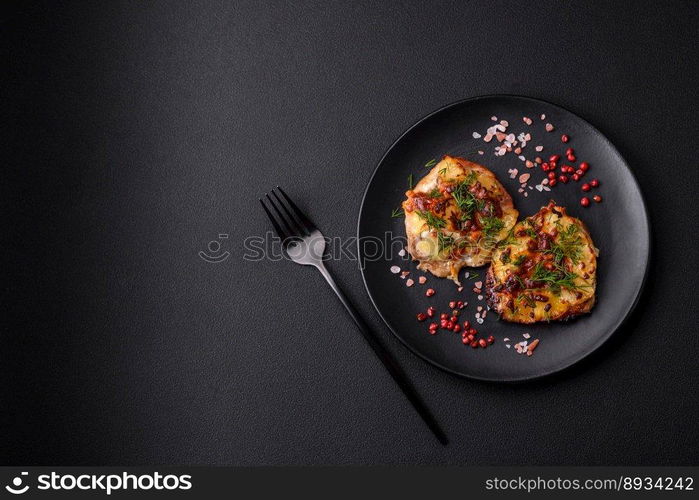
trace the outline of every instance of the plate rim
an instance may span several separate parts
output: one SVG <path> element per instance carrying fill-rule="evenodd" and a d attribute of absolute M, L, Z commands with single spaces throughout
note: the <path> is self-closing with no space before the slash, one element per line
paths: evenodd
<path fill-rule="evenodd" d="M 356 229 L 358 254 L 360 261 L 363 257 L 360 230 L 361 223 L 368 191 L 379 169 L 395 146 L 410 132 L 431 117 L 448 109 L 468 102 L 496 98 L 513 98 L 540 103 L 557 108 L 573 115 L 593 130 L 618 154 L 627 170 L 639 194 L 643 211 L 646 227 L 645 237 L 646 241 L 646 254 L 643 266 L 643 277 L 630 306 L 624 315 L 610 328 L 608 333 L 597 340 L 587 352 L 571 363 L 557 365 L 547 371 L 530 376 L 498 378 L 480 376 L 463 373 L 452 369 L 445 366 L 418 351 L 399 335 L 384 316 L 378 306 L 368 286 L 365 270 L 360 266 L 360 272 L 365 289 L 374 308 L 383 322 L 394 336 L 412 353 L 424 361 L 446 372 L 461 378 L 494 383 L 513 383 L 530 381 L 542 379 L 569 369 L 583 361 L 596 352 L 626 323 L 636 309 L 646 285 L 652 249 L 651 230 L 651 223 L 646 202 L 640 185 L 628 162 L 612 142 L 596 127 L 582 117 L 566 108 L 543 99 L 514 94 L 485 94 L 458 100 L 447 104 L 421 117 L 399 135 L 384 152 L 374 168 L 362 195 Z"/>

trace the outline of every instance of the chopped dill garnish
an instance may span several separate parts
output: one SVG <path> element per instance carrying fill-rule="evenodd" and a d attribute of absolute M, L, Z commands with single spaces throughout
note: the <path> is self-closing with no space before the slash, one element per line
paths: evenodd
<path fill-rule="evenodd" d="M 441 197 L 442 193 L 441 192 L 438 188 L 435 188 L 431 190 L 428 195 L 431 198 L 437 198 Z"/>
<path fill-rule="evenodd" d="M 562 229 L 558 220 L 556 224 L 559 230 L 558 237 L 558 241 L 553 243 L 550 249 L 545 252 L 553 254 L 556 263 L 560 264 L 565 257 L 569 258 L 574 264 L 578 263 L 582 255 L 581 247 L 583 242 L 579 234 L 579 226 L 576 224 L 570 224 L 566 229 Z"/>
<path fill-rule="evenodd" d="M 483 210 L 484 202 L 475 197 L 473 193 L 471 193 L 470 188 L 477 179 L 475 172 L 471 171 L 469 175 L 462 181 L 457 184 L 451 194 L 454 199 L 461 214 L 460 219 L 463 221 L 471 219 L 475 211 Z"/>
<path fill-rule="evenodd" d="M 447 171 L 447 167 L 442 167 L 444 168 L 441 168 L 438 172 L 439 175 L 445 175 Z"/>
<path fill-rule="evenodd" d="M 525 302 L 525 306 L 531 308 L 536 308 L 536 301 L 528 294 L 524 293 L 518 295 L 516 300 L 520 303 Z"/>
<path fill-rule="evenodd" d="M 508 231 L 508 232 L 507 236 L 502 240 L 497 243 L 497 247 L 502 247 L 510 245 L 516 243 L 516 239 L 514 233 L 514 227 Z"/>
<path fill-rule="evenodd" d="M 482 217 L 481 220 L 481 224 L 484 236 L 487 243 L 492 245 L 492 244 L 496 243 L 496 239 L 499 233 L 504 227 L 504 222 L 500 219 L 496 217 Z"/>
<path fill-rule="evenodd" d="M 561 267 L 550 270 L 546 269 L 540 262 L 535 266 L 530 280 L 537 282 L 542 282 L 553 291 L 557 294 L 560 294 L 561 288 L 574 289 L 583 288 L 587 287 L 584 285 L 577 285 L 574 280 L 579 277 L 577 274 L 570 272 Z"/>
<path fill-rule="evenodd" d="M 413 174 L 410 174 L 408 177 L 408 181 L 409 189 L 412 190 L 413 188 Z"/>
<path fill-rule="evenodd" d="M 393 210 L 391 216 L 392 218 L 396 218 L 401 217 L 404 215 L 404 212 L 401 207 L 399 207 L 394 209 Z"/>
<path fill-rule="evenodd" d="M 428 226 L 433 229 L 443 229 L 446 225 L 446 221 L 443 219 L 428 211 L 417 211 L 416 213 L 423 219 L 424 219 Z"/>
<path fill-rule="evenodd" d="M 518 256 L 513 263 L 514 266 L 518 267 L 522 265 L 526 259 L 527 258 L 526 255 L 522 254 Z"/>
<path fill-rule="evenodd" d="M 440 231 L 437 235 L 438 237 L 438 248 L 439 252 L 443 251 L 454 246 L 456 240 L 451 235 L 447 235 Z"/>
<path fill-rule="evenodd" d="M 500 260 L 502 264 L 506 264 L 510 263 L 511 259 L 510 253 L 509 251 L 507 252 L 503 252 L 500 258 Z"/>
<path fill-rule="evenodd" d="M 434 159 L 429 160 L 424 166 L 430 168 L 428 167 L 432 167 L 437 164 L 437 160 L 433 158 Z"/>

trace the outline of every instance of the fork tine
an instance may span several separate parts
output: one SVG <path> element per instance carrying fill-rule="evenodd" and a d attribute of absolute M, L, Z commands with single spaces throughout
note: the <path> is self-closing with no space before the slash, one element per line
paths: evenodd
<path fill-rule="evenodd" d="M 283 229 L 282 229 L 265 204 L 262 199 L 258 199 L 276 231 L 279 238 L 285 240 L 288 236 Z"/>
<path fill-rule="evenodd" d="M 276 191 L 272 190 L 271 193 L 277 201 L 282 208 L 285 213 L 286 213 L 289 226 L 293 226 L 297 235 L 309 235 L 310 233 L 303 224 L 299 222 L 297 218 L 292 214 L 277 194 Z"/>
<path fill-rule="evenodd" d="M 298 235 L 297 231 L 293 228 L 291 223 L 287 220 L 276 205 L 274 201 L 269 194 L 265 194 L 268 203 L 280 222 L 280 225 L 285 229 L 286 233 L 286 238 Z"/>
<path fill-rule="evenodd" d="M 277 189 L 282 195 L 292 209 L 296 216 L 299 222 L 305 227 L 306 231 L 310 233 L 316 229 L 315 225 L 307 218 L 304 214 L 279 186 L 277 186 Z"/>

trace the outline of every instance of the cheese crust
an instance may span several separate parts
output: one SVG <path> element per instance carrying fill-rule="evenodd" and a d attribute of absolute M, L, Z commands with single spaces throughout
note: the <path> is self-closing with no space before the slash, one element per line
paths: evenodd
<path fill-rule="evenodd" d="M 480 165 L 458 157 L 444 156 L 442 160 L 406 194 L 407 199 L 402 204 L 405 215 L 405 224 L 409 254 L 419 262 L 418 269 L 426 270 L 439 277 L 446 277 L 458 283 L 458 273 L 463 266 L 476 267 L 489 263 L 496 243 L 506 236 L 517 221 L 518 213 L 509 194 L 491 171 Z"/>
<path fill-rule="evenodd" d="M 492 256 L 492 262 L 485 280 L 486 297 L 488 305 L 507 321 L 521 323 L 533 323 L 543 321 L 564 320 L 590 311 L 595 303 L 596 274 L 598 252 L 586 227 L 580 220 L 566 214 L 566 209 L 551 202 L 536 214 L 518 223 L 507 237 L 499 243 Z"/>

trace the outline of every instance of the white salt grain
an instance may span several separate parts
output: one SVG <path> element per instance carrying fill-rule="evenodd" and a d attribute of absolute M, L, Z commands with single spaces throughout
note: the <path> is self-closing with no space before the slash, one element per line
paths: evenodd
<path fill-rule="evenodd" d="M 539 145 L 540 146 L 536 146 L 535 149 L 537 152 L 541 152 L 544 149 L 543 146 Z"/>
<path fill-rule="evenodd" d="M 399 273 L 401 269 L 399 268 L 401 267 L 397 266 L 393 265 L 395 266 L 391 266 L 390 271 L 394 274 L 395 274 Z"/>
<path fill-rule="evenodd" d="M 406 282 L 406 286 L 409 287 L 413 286 L 414 282 L 414 280 L 410 279 L 409 278 Z"/>
<path fill-rule="evenodd" d="M 477 132 L 473 132 L 472 134 L 473 138 L 477 139 L 483 137 Z"/>

